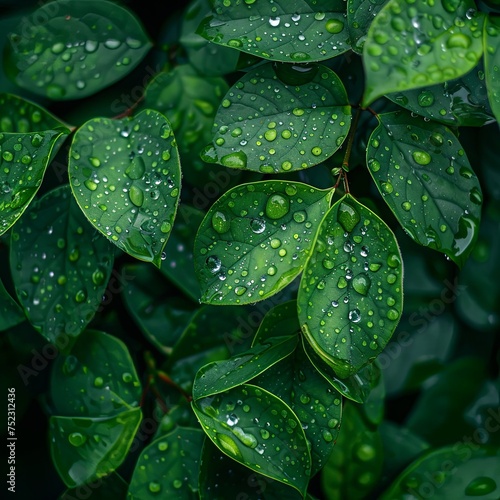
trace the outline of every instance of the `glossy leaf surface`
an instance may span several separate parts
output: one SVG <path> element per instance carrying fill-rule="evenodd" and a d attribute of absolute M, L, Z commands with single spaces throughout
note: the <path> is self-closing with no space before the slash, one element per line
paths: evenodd
<path fill-rule="evenodd" d="M 249 72 L 234 85 L 224 97 L 216 115 L 213 130 L 213 143 L 204 150 L 201 158 L 207 162 L 218 163 L 231 168 L 252 170 L 264 173 L 279 173 L 303 169 L 316 165 L 328 158 L 342 145 L 350 126 L 351 111 L 343 84 L 334 72 L 322 65 L 299 66 L 281 65 L 275 68 L 269 63 Z"/>
<path fill-rule="evenodd" d="M 370 172 L 381 194 L 407 233 L 418 243 L 446 254 L 461 267 L 470 253 L 477 238 L 482 202 L 482 194 L 478 180 L 461 145 L 454 134 L 444 126 L 412 117 L 406 113 L 390 113 L 379 116 L 380 124 L 371 136 L 367 150 L 367 161 Z"/>
<path fill-rule="evenodd" d="M 12 232 L 11 255 L 11 269 L 17 295 L 31 324 L 49 341 L 54 341 L 60 336 L 77 337 L 84 329 L 99 308 L 113 267 L 113 247 L 94 229 L 88 223 L 75 202 L 68 186 L 62 186 L 48 193 L 34 203 Z"/>
<path fill-rule="evenodd" d="M 476 12 L 473 0 L 464 0 L 436 2 L 428 0 L 413 5 L 404 0 L 390 0 L 379 13 L 371 25 L 363 50 L 363 57 L 367 80 L 363 104 L 367 105 L 383 94 L 423 87 L 444 82 L 464 75 L 478 64 L 483 52 L 482 39 L 482 29 L 484 21 L 484 14 Z"/>
<path fill-rule="evenodd" d="M 290 283 L 302 270 L 313 244 L 318 224 L 328 209 L 332 191 L 322 191 L 303 184 L 283 181 L 267 181 L 238 186 L 227 192 L 213 204 L 200 227 L 196 238 L 194 254 L 195 268 L 201 285 L 203 302 L 217 304 L 245 304 L 264 299 L 276 293 Z"/>
<path fill-rule="evenodd" d="M 388 0 L 348 0 L 347 13 L 347 17 L 350 39 L 350 43 L 354 52 L 362 54 L 363 50 L 363 46 L 366 39 L 369 27 L 377 15 Z"/>
<path fill-rule="evenodd" d="M 485 57 L 484 55 L 485 65 L 486 84 L 488 91 L 488 97 L 497 120 L 500 120 L 500 72 L 499 68 L 500 62 L 500 22 L 498 18 L 491 15 L 486 18 L 485 24 L 484 35 Z"/>
<path fill-rule="evenodd" d="M 292 2 L 284 0 L 276 0 L 271 4 L 267 2 L 229 2 L 222 0 L 214 0 L 212 14 L 203 21 L 198 29 L 198 33 L 209 40 L 267 59 L 289 62 L 297 62 L 318 61 L 334 57 L 350 49 L 347 42 L 349 37 L 345 15 L 344 2 L 339 0 L 303 0 Z"/>
<path fill-rule="evenodd" d="M 56 100 L 81 98 L 92 94 L 122 78 L 135 68 L 150 49 L 151 44 L 145 32 L 135 17 L 127 10 L 112 2 L 104 0 L 88 0 L 84 2 L 76 2 L 69 0 L 57 0 L 42 6 L 29 16 L 23 18 L 16 30 L 9 35 L 10 42 L 6 63 L 12 71 L 16 84 L 38 94 Z"/>
<path fill-rule="evenodd" d="M 395 237 L 387 225 L 376 215 L 349 195 L 345 196 L 335 203 L 321 224 L 316 244 L 302 276 L 298 299 L 299 317 L 304 335 L 316 353 L 333 368 L 338 377 L 345 378 L 354 374 L 378 355 L 388 342 L 398 323 L 403 308 L 402 279 L 402 259 Z"/>
<path fill-rule="evenodd" d="M 20 323 L 26 319 L 22 309 L 10 295 L 6 289 L 2 281 L 0 279 L 0 331 L 6 330 Z"/>
<path fill-rule="evenodd" d="M 178 152 L 170 124 L 164 116 L 154 110 L 144 110 L 135 117 L 118 120 L 95 118 L 84 124 L 75 134 L 71 148 L 69 165 L 70 183 L 76 199 L 84 214 L 95 227 L 120 249 L 141 260 L 152 262 L 160 268 L 162 252 L 172 228 L 180 193 L 181 174 Z"/>

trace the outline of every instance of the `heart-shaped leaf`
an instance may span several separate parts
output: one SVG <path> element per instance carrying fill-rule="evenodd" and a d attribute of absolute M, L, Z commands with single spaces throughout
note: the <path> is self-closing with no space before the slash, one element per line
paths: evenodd
<path fill-rule="evenodd" d="M 402 275 L 402 259 L 395 237 L 387 225 L 376 215 L 349 195 L 345 196 L 335 203 L 322 222 L 316 243 L 302 276 L 298 296 L 299 319 L 305 336 L 318 355 L 333 368 L 338 377 L 345 378 L 354 374 L 378 355 L 388 342 L 398 323 L 403 308 Z"/>
<path fill-rule="evenodd" d="M 371 24 L 363 50 L 363 58 L 367 79 L 363 103 L 364 107 L 379 97 L 387 93 L 429 86 L 447 81 L 464 75 L 478 64 L 483 52 L 482 31 L 485 15 L 477 12 L 475 3 L 471 0 L 448 0 L 438 1 L 426 0 L 410 6 L 405 0 L 390 0 L 379 13 Z"/>
<path fill-rule="evenodd" d="M 486 83 L 488 91 L 488 98 L 496 118 L 500 122 L 500 74 L 499 70 L 500 60 L 500 22 L 498 18 L 489 14 L 485 22 L 484 35 L 485 57 L 484 55 L 485 67 Z"/>
<path fill-rule="evenodd" d="M 83 2 L 76 2 L 69 0 L 57 0 L 43 5 L 29 16 L 24 17 L 14 33 L 9 34 L 10 43 L 7 47 L 6 64 L 18 85 L 38 94 L 57 100 L 81 98 L 92 94 L 122 78 L 136 67 L 150 49 L 151 44 L 144 30 L 131 12 L 113 2 L 102 0 L 87 0 Z"/>
<path fill-rule="evenodd" d="M 105 118 L 96 118 L 89 121 L 76 132 L 72 143 L 69 163 L 70 183 L 77 202 L 85 215 L 94 226 L 120 249 L 141 260 L 152 262 L 160 268 L 162 252 L 172 228 L 180 193 L 181 176 L 178 152 L 170 124 L 164 116 L 154 110 L 144 110 L 135 117 L 116 120 Z"/>
<path fill-rule="evenodd" d="M 334 72 L 322 65 L 300 66 L 280 66 L 276 69 L 269 63 L 249 72 L 234 85 L 225 96 L 216 115 L 213 130 L 214 142 L 203 151 L 202 158 L 205 162 L 219 163 L 227 167 L 252 170 L 264 173 L 277 173 L 298 170 L 317 165 L 329 157 L 342 145 L 350 126 L 351 110 L 343 84 Z"/>
<path fill-rule="evenodd" d="M 307 488 L 311 470 L 311 458 L 305 435 L 300 422 L 295 414 L 282 400 L 265 390 L 250 384 L 245 384 L 223 393 L 198 400 L 191 404 L 206 434 L 223 453 L 251 469 L 295 488 L 304 495 Z"/>
<path fill-rule="evenodd" d="M 99 308 L 113 265 L 113 247 L 96 231 L 90 226 L 76 204 L 67 185 L 49 192 L 31 206 L 27 213 L 12 230 L 10 264 L 17 295 L 31 324 L 48 340 L 54 342 L 61 336 L 73 338 L 81 333 Z M 65 345 L 69 344 L 66 338 Z"/>
<path fill-rule="evenodd" d="M 26 319 L 22 309 L 21 308 L 10 295 L 5 288 L 3 283 L 0 279 L 0 331 L 6 330 L 20 323 Z"/>
<path fill-rule="evenodd" d="M 143 416 L 139 407 L 121 413 L 117 416 L 92 418 L 84 417 L 66 417 L 54 416 L 50 418 L 50 445 L 52 461 L 61 478 L 68 487 L 75 487 L 102 477 L 117 469 L 126 457 Z"/>
<path fill-rule="evenodd" d="M 169 434 L 162 436 L 151 443 L 142 451 L 134 470 L 128 491 L 130 497 L 144 500 L 161 497 L 166 498 L 181 498 L 186 499 L 197 498 L 200 453 L 203 443 L 204 435 L 200 429 L 179 428 Z"/>
<path fill-rule="evenodd" d="M 19 97 L 8 94 L 0 93 L 0 107 L 1 111 L 0 122 L 0 235 L 6 232 L 20 217 L 34 197 L 42 181 L 47 167 L 70 132 L 60 121 L 38 106 Z"/>
<path fill-rule="evenodd" d="M 367 35 L 369 27 L 378 13 L 389 0 L 348 0 L 347 17 L 350 41 L 353 51 L 359 54 L 362 54 L 363 48 Z"/>
<path fill-rule="evenodd" d="M 290 62 L 318 61 L 335 57 L 349 49 L 348 39 L 349 35 L 345 18 L 345 4 L 343 0 L 302 0 L 295 2 L 276 0 L 271 3 L 250 1 L 229 3 L 225 0 L 214 0 L 212 13 L 200 25 L 197 31 L 203 37 L 211 41 L 271 60 Z"/>
<path fill-rule="evenodd" d="M 402 112 L 379 115 L 380 124 L 372 133 L 367 150 L 367 161 L 370 172 L 381 194 L 405 230 L 417 243 L 437 250 L 446 254 L 461 267 L 470 253 L 477 239 L 482 201 L 481 187 L 465 153 L 455 135 L 445 126 L 414 117 Z"/>
<path fill-rule="evenodd" d="M 284 181 L 266 181 L 237 186 L 227 192 L 214 203 L 201 225 L 196 238 L 194 254 L 195 269 L 201 284 L 203 302 L 218 304 L 239 304 L 252 303 L 266 298 L 276 293 L 287 285 L 301 272 L 313 245 L 317 227 L 327 210 L 333 191 L 322 191 L 304 184 Z"/>

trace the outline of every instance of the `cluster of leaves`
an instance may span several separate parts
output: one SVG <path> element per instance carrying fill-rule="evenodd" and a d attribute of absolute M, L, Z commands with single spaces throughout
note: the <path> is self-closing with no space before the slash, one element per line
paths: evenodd
<path fill-rule="evenodd" d="M 132 11 L 107 0 L 52 0 L 13 24 L 5 41 L 4 71 L 19 91 L 0 93 L 0 249 L 10 263 L 0 282 L 0 328 L 7 357 L 25 360 L 43 339 L 59 351 L 39 399 L 50 418 L 50 454 L 70 498 L 85 486 L 98 498 L 228 498 L 238 491 L 250 498 L 360 498 L 380 494 L 385 498 L 422 498 L 438 492 L 445 498 L 480 495 L 496 499 L 500 446 L 487 409 L 499 404 L 499 385 L 484 368 L 495 341 L 500 289 L 487 293 L 488 279 L 497 275 L 499 178 L 492 143 L 497 142 L 500 113 L 500 23 L 495 4 L 476 5 L 472 0 L 271 0 L 193 0 L 182 14 L 172 12 L 153 52 L 153 43 Z M 446 369 L 460 322 L 487 335 L 478 359 L 457 356 Z M 427 387 L 402 426 L 384 420 L 385 392 L 396 396 Z M 23 363 L 5 373 L 9 384 L 19 375 L 25 384 L 39 372 Z M 133 82 L 155 63 L 161 68 L 136 96 Z M 480 429 L 487 429 L 471 448 L 459 439 Z M 449 394 L 449 387 L 465 378 L 466 395 Z M 474 151 L 468 138 L 490 122 L 480 131 L 484 144 Z M 447 256 L 430 270 L 434 250 Z M 458 273 L 467 290 L 445 280 Z M 439 311 L 423 312 L 437 294 Z M 456 301 L 459 319 L 444 307 Z M 441 418 L 431 407 L 444 400 Z M 488 181 L 484 197 L 478 175 Z M 473 167 L 466 151 L 480 157 Z M 406 304 L 403 315 L 403 255 Z M 459 413 L 460 423 L 443 431 Z"/>

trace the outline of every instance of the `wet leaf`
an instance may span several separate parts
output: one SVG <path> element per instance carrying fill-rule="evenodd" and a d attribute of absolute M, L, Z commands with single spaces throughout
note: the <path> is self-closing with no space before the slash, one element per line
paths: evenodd
<path fill-rule="evenodd" d="M 77 202 L 87 218 L 95 227 L 120 249 L 141 260 L 151 262 L 160 268 L 162 252 L 171 231 L 179 199 L 181 178 L 179 158 L 175 140 L 170 124 L 164 116 L 154 110 L 144 110 L 135 117 L 116 120 L 105 118 L 94 118 L 83 125 L 75 134 L 71 148 L 69 164 L 70 183 Z"/>
<path fill-rule="evenodd" d="M 265 344 L 269 338 L 286 335 L 300 334 L 300 327 L 297 316 L 297 310 L 296 301 L 292 300 L 277 305 L 267 312 L 261 322 L 252 342 L 252 346 L 261 345 Z"/>
<path fill-rule="evenodd" d="M 481 37 L 485 14 L 476 12 L 476 4 L 471 0 L 445 0 L 441 2 L 426 0 L 416 5 L 411 5 L 405 0 L 390 0 L 379 13 L 371 25 L 363 49 L 363 57 L 367 78 L 363 105 L 366 106 L 382 95 L 392 92 L 414 89 L 444 82 L 464 75 L 477 65 L 482 55 L 483 49 Z"/>
<path fill-rule="evenodd" d="M 128 491 L 129 495 L 133 498 L 141 499 L 158 498 L 197 499 L 200 453 L 203 443 L 204 435 L 200 429 L 179 428 L 171 433 L 155 440 L 142 451 L 134 470 Z"/>
<path fill-rule="evenodd" d="M 370 173 L 384 199 L 404 229 L 416 242 L 445 254 L 462 268 L 477 239 L 482 201 L 482 195 L 479 182 L 460 143 L 452 132 L 445 126 L 412 117 L 406 112 L 379 115 L 380 124 L 371 135 L 367 152 L 367 161 Z"/>
<path fill-rule="evenodd" d="M 353 51 L 361 55 L 363 51 L 363 46 L 370 26 L 376 16 L 388 0 L 348 0 L 347 17 L 349 31 L 350 41 Z"/>
<path fill-rule="evenodd" d="M 13 299 L 5 288 L 3 283 L 0 279 L 0 332 L 8 329 L 24 321 L 26 318 L 21 308 L 14 299 Z"/>
<path fill-rule="evenodd" d="M 312 247 L 319 222 L 327 211 L 333 191 L 322 191 L 303 184 L 284 181 L 266 181 L 237 186 L 227 192 L 213 204 L 200 227 L 196 238 L 194 253 L 195 270 L 201 285 L 203 302 L 217 304 L 246 304 L 267 298 L 285 287 L 301 272 Z"/>
<path fill-rule="evenodd" d="M 500 22 L 498 18 L 491 15 L 488 15 L 485 22 L 484 37 L 485 54 L 484 56 L 485 66 L 486 84 L 488 91 L 488 98 L 496 118 L 500 122 L 500 75 L 499 71 L 500 59 Z"/>
<path fill-rule="evenodd" d="M 304 271 L 298 295 L 298 308 L 302 331 L 316 353 L 333 368 L 338 377 L 345 378 L 354 374 L 371 361 L 383 350 L 395 329 L 401 316 L 403 304 L 402 281 L 402 259 L 395 237 L 387 225 L 376 215 L 348 194 L 335 203 L 322 222 L 314 249 Z"/>
<path fill-rule="evenodd" d="M 320 61 L 334 57 L 349 49 L 348 40 L 349 36 L 345 15 L 345 3 L 340 0 L 326 0 L 291 2 L 277 0 L 272 3 L 247 0 L 233 3 L 222 0 L 213 0 L 213 12 L 200 24 L 197 32 L 206 39 L 224 45 L 267 59 L 288 62 Z"/>
<path fill-rule="evenodd" d="M 102 0 L 88 0 L 84 2 L 74 2 L 70 0 L 59 0 L 43 5 L 32 14 L 24 18 L 14 32 L 9 34 L 10 45 L 7 46 L 6 62 L 17 85 L 54 100 L 77 99 L 93 94 L 122 78 L 135 68 L 150 49 L 151 43 L 142 27 L 132 13 L 113 2 Z"/>
<path fill-rule="evenodd" d="M 500 458 L 500 448 L 475 445 L 469 445 L 463 442 L 457 442 L 457 444 L 431 451 L 411 464 L 394 482 L 391 486 L 380 498 L 384 500 L 414 500 L 430 495 L 437 500 L 455 498 L 479 497 L 490 500 L 498 498 L 499 489 L 498 480 L 498 465 Z"/>
<path fill-rule="evenodd" d="M 462 77 L 436 85 L 431 85 L 424 88 L 409 90 L 393 94 L 388 94 L 387 97 L 397 104 L 419 115 L 450 126 L 482 126 L 495 120 L 487 97 L 484 67 L 482 63 Z"/>
<path fill-rule="evenodd" d="M 265 390 L 249 384 L 245 384 L 223 393 L 198 400 L 191 404 L 206 434 L 221 451 L 238 462 L 255 471 L 296 488 L 300 493 L 305 494 L 311 471 L 311 458 L 304 432 L 296 415 L 283 401 Z"/>
<path fill-rule="evenodd" d="M 279 173 L 303 169 L 316 165 L 328 158 L 342 145 L 350 126 L 351 111 L 343 84 L 334 72 L 322 65 L 298 66 L 278 66 L 275 70 L 270 62 L 248 73 L 235 84 L 224 97 L 216 115 L 213 130 L 213 144 L 207 146 L 201 156 L 204 161 L 238 169 L 245 169 L 267 173 Z"/>
<path fill-rule="evenodd" d="M 113 416 L 108 416 L 96 418 L 51 416 L 50 421 L 50 444 L 52 461 L 61 478 L 68 487 L 75 487 L 102 477 L 112 472 L 118 468 L 126 457 L 140 423 L 142 416 L 140 408 L 135 408 Z"/>
<path fill-rule="evenodd" d="M 65 345 L 68 345 L 68 336 L 73 340 L 83 331 L 99 308 L 113 267 L 113 247 L 96 231 L 90 226 L 76 204 L 67 185 L 52 190 L 32 204 L 28 211 L 15 227 L 12 232 L 10 264 L 17 295 L 31 324 L 48 340 L 54 342 L 60 337 L 66 337 Z"/>
<path fill-rule="evenodd" d="M 132 360 L 125 344 L 115 337 L 95 330 L 87 330 L 79 338 L 68 355 L 61 355 L 56 359 L 51 375 L 51 394 L 55 414 L 70 417 L 99 417 L 113 415 L 138 407 L 141 396 L 141 385 Z"/>
<path fill-rule="evenodd" d="M 128 485 L 125 481 L 119 474 L 112 472 L 106 476 L 84 485 L 85 491 L 84 495 L 86 500 L 108 500 L 111 498 L 126 498 Z M 73 489 L 69 489 L 61 496 L 60 500 L 74 500 L 83 494 L 79 487 Z"/>

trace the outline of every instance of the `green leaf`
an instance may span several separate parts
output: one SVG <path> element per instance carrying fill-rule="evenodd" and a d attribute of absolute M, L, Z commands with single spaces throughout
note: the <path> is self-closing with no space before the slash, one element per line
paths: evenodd
<path fill-rule="evenodd" d="M 279 173 L 307 168 L 318 164 L 328 158 L 342 145 L 350 126 L 351 110 L 343 84 L 334 72 L 322 65 L 313 65 L 305 67 L 278 66 L 276 70 L 269 62 L 248 73 L 235 84 L 224 97 L 216 115 L 213 130 L 213 144 L 208 146 L 201 155 L 205 162 L 218 163 L 230 168 L 247 169 L 264 173 Z"/>
<path fill-rule="evenodd" d="M 338 377 L 345 378 L 354 374 L 378 355 L 388 342 L 398 323 L 403 307 L 402 278 L 402 260 L 395 237 L 387 225 L 376 215 L 348 194 L 335 203 L 322 222 L 316 244 L 304 271 L 298 295 L 298 310 L 303 332 L 316 353 L 333 368 Z"/>
<path fill-rule="evenodd" d="M 65 416 L 94 417 L 110 416 L 137 407 L 141 397 L 141 386 L 134 365 L 127 348 L 123 342 L 115 337 L 95 330 L 88 330 L 78 338 L 69 355 L 58 357 L 54 364 L 51 376 L 51 395 L 56 414 Z"/>
<path fill-rule="evenodd" d="M 298 338 L 297 334 L 289 335 L 282 335 L 266 339 L 265 343 L 255 345 L 250 349 L 227 360 L 213 362 L 201 368 L 197 374 L 193 387 L 193 396 L 195 400 L 223 392 L 249 381 L 285 358 L 292 354 L 297 344 Z"/>
<path fill-rule="evenodd" d="M 390 100 L 412 112 L 450 126 L 482 126 L 495 120 L 487 97 L 484 67 L 481 62 L 473 70 L 459 78 L 436 85 L 429 85 L 424 88 L 405 91 L 386 95 Z"/>
<path fill-rule="evenodd" d="M 311 458 L 304 432 L 296 415 L 283 401 L 265 390 L 249 384 L 245 384 L 223 393 L 198 400 L 191 404 L 206 434 L 221 451 L 238 462 L 253 470 L 271 478 L 287 484 L 295 488 L 304 495 L 307 488 L 311 470 Z"/>
<path fill-rule="evenodd" d="M 426 0 L 410 6 L 405 0 L 390 0 L 378 14 L 371 25 L 363 49 L 363 57 L 367 80 L 363 102 L 363 106 L 367 106 L 377 98 L 387 93 L 429 86 L 447 81 L 464 75 L 478 64 L 483 52 L 482 39 L 482 27 L 485 15 L 476 11 L 475 3 L 471 0 L 445 0 L 437 2 Z"/>
<path fill-rule="evenodd" d="M 302 270 L 312 247 L 319 222 L 327 211 L 333 191 L 329 190 L 323 191 L 304 184 L 284 181 L 266 181 L 237 186 L 227 192 L 214 203 L 199 228 L 195 243 L 194 255 L 195 269 L 201 285 L 203 302 L 217 304 L 241 304 L 252 303 L 273 295 L 290 283 Z"/>
<path fill-rule="evenodd" d="M 367 36 L 368 30 L 375 17 L 382 8 L 389 0 L 348 0 L 347 13 L 347 17 L 350 41 L 353 51 L 359 54 L 362 54 L 365 41 Z"/>
<path fill-rule="evenodd" d="M 444 253 L 462 268 L 477 239 L 482 200 L 481 188 L 464 151 L 454 134 L 445 126 L 413 117 L 403 111 L 379 115 L 380 124 L 371 135 L 367 151 L 367 161 L 371 175 L 384 199 L 406 232 L 418 243 Z"/>
<path fill-rule="evenodd" d="M 223 0 L 214 0 L 212 14 L 201 23 L 197 31 L 201 36 L 215 43 L 228 46 L 267 59 L 288 62 L 320 61 L 334 57 L 348 50 L 349 35 L 345 19 L 345 3 L 341 0 L 303 0 L 295 2 L 276 0 L 272 3 L 250 1 L 229 3 Z"/>
<path fill-rule="evenodd" d="M 296 301 L 292 300 L 284 303 L 279 304 L 272 308 L 263 318 L 252 342 L 252 346 L 265 344 L 271 338 L 286 335 L 291 335 L 300 333 L 300 327 L 297 316 L 297 310 Z"/>
<path fill-rule="evenodd" d="M 43 109 L 36 105 L 19 97 L 8 94 L 0 93 L 0 235 L 6 232 L 21 216 L 38 191 L 47 168 L 70 131 L 58 120 Z"/>
<path fill-rule="evenodd" d="M 140 423 L 142 416 L 140 408 L 135 408 L 114 416 L 108 416 L 95 418 L 81 417 L 69 417 L 51 416 L 50 421 L 50 445 L 52 460 L 61 478 L 68 487 L 75 487 L 102 477 L 116 470 L 126 457 Z"/>
<path fill-rule="evenodd" d="M 118 474 L 114 472 L 93 482 L 87 483 L 85 486 L 85 500 L 104 500 L 126 498 L 128 485 L 122 477 Z M 82 495 L 82 491 L 79 487 L 72 489 L 68 489 L 60 498 L 60 500 L 76 500 Z"/>
<path fill-rule="evenodd" d="M 6 289 L 2 281 L 0 279 L 0 332 L 8 329 L 24 321 L 26 318 L 21 307 L 17 303 L 10 295 Z"/>
<path fill-rule="evenodd" d="M 500 458 L 500 448 L 475 445 L 469 445 L 459 440 L 455 445 L 431 451 L 411 464 L 395 481 L 391 486 L 380 498 L 384 500 L 402 500 L 422 498 L 423 495 L 430 496 L 436 500 L 457 498 L 479 497 L 490 500 L 498 499 L 498 465 Z"/>
<path fill-rule="evenodd" d="M 500 20 L 492 15 L 488 15 L 485 22 L 484 33 L 484 41 L 485 53 L 484 57 L 485 65 L 486 84 L 488 91 L 488 97 L 497 121 L 500 121 L 500 76 L 499 72 L 500 58 Z"/>
<path fill-rule="evenodd" d="M 284 500 L 300 500 L 304 498 L 295 489 L 249 469 L 219 451 L 210 440 L 206 438 L 202 451 L 199 482 L 199 491 L 201 500 L 225 499 L 234 497 L 234 493 L 238 491 L 241 496 L 247 500 Z"/>
<path fill-rule="evenodd" d="M 128 491 L 130 497 L 140 499 L 161 498 L 197 499 L 200 453 L 203 442 L 204 434 L 198 429 L 178 428 L 170 434 L 160 437 L 147 446 L 141 453 L 134 470 Z"/>
<path fill-rule="evenodd" d="M 143 29 L 133 14 L 115 3 L 103 0 L 87 0 L 83 2 L 76 2 L 69 0 L 58 0 L 44 5 L 29 16 L 24 17 L 14 33 L 10 33 L 6 61 L 16 83 L 20 86 L 38 94 L 55 100 L 76 99 L 90 95 L 121 79 L 136 67 L 150 49 L 151 43 Z"/>
<path fill-rule="evenodd" d="M 113 267 L 113 256 L 112 245 L 88 224 L 71 195 L 70 188 L 66 185 L 51 191 L 35 202 L 12 231 L 10 262 L 13 279 L 17 295 L 31 324 L 48 340 L 54 342 L 60 337 L 77 337 L 85 328 L 99 308 Z"/>
<path fill-rule="evenodd" d="M 160 267 L 162 252 L 172 228 L 180 193 L 181 176 L 178 152 L 170 124 L 164 116 L 154 110 L 144 110 L 135 117 L 116 120 L 105 118 L 94 118 L 83 125 L 75 134 L 71 148 L 69 163 L 70 183 L 77 202 L 90 222 L 119 248 L 134 257 Z"/>

